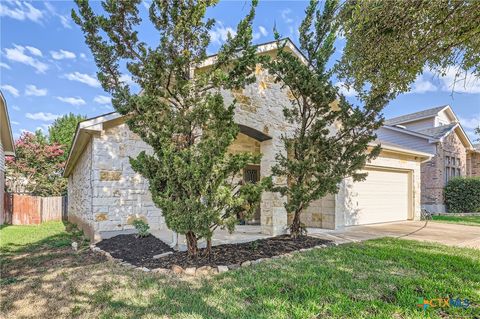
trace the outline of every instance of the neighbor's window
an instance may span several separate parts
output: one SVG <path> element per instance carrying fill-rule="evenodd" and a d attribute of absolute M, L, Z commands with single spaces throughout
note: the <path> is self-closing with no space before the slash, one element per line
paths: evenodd
<path fill-rule="evenodd" d="M 461 162 L 460 158 L 459 158 L 447 156 L 445 158 L 445 180 L 446 184 L 451 178 L 458 176 L 461 176 Z"/>

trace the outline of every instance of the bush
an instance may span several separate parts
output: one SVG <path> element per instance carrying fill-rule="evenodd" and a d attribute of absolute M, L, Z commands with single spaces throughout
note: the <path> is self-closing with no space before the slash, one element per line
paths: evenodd
<path fill-rule="evenodd" d="M 132 223 L 138 232 L 138 236 L 141 237 L 147 237 L 149 234 L 149 224 L 144 221 L 140 219 L 137 219 L 132 222 Z"/>
<path fill-rule="evenodd" d="M 452 213 L 480 212 L 480 177 L 458 177 L 450 180 L 445 188 L 445 201 L 448 211 Z"/>

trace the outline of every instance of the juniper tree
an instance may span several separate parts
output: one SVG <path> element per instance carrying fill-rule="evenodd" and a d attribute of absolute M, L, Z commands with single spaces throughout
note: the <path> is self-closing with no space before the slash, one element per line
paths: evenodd
<path fill-rule="evenodd" d="M 226 106 L 220 93 L 222 89 L 240 88 L 254 81 L 254 70 L 256 63 L 256 50 L 252 45 L 252 22 L 257 2 L 253 0 L 249 13 L 239 22 L 235 35 L 230 35 L 214 58 L 215 64 L 198 69 L 207 58 L 207 48 L 210 43 L 209 32 L 216 22 L 204 16 L 208 8 L 215 5 L 217 1 L 176 0 L 172 1 L 154 0 L 149 8 L 149 20 L 158 33 L 158 43 L 151 47 L 140 40 L 136 30 L 142 21 L 138 8 L 142 0 L 102 1 L 104 15 L 96 14 L 86 0 L 76 0 L 78 12 L 72 11 L 73 20 L 82 28 L 99 70 L 97 75 L 104 89 L 112 95 L 112 105 L 121 114 L 126 115 L 128 127 L 152 148 L 153 153 L 141 152 L 137 157 L 129 159 L 133 169 L 147 179 L 154 203 L 161 209 L 167 225 L 171 229 L 186 236 L 189 254 L 197 255 L 197 240 L 206 237 L 209 243 L 214 229 L 219 226 L 233 230 L 238 212 L 253 213 L 260 199 L 262 189 L 269 180 L 254 185 L 236 182 L 235 176 L 249 163 L 257 162 L 259 158 L 247 153 L 232 155 L 227 153 L 228 146 L 233 142 L 239 131 L 234 119 L 235 102 Z M 122 81 L 121 66 L 124 62 L 133 79 L 141 88 L 141 94 L 134 93 L 130 87 Z"/>
<path fill-rule="evenodd" d="M 289 199 L 285 205 L 288 214 L 293 214 L 293 220 L 290 229 L 291 235 L 295 237 L 303 233 L 303 228 L 300 221 L 301 212 L 305 210 L 311 202 L 331 193 L 338 192 L 340 182 L 346 177 L 351 176 L 356 182 L 363 179 L 367 176 L 360 171 L 368 160 L 378 155 L 380 148 L 374 147 L 370 152 L 366 151 L 375 137 L 374 131 L 381 125 L 382 119 L 380 113 L 387 100 L 385 96 L 375 94 L 374 90 L 363 96 L 365 104 L 361 107 L 352 107 L 338 91 L 331 81 L 332 71 L 327 68 L 327 63 L 333 53 L 337 30 L 334 17 L 337 9 L 337 0 L 327 0 L 322 11 L 317 8 L 319 1 L 313 0 L 307 8 L 300 29 L 299 48 L 305 59 L 301 59 L 286 48 L 286 42 L 280 39 L 276 32 L 277 44 L 279 48 L 277 56 L 266 63 L 269 71 L 293 96 L 293 105 L 284 109 L 285 119 L 296 128 L 292 136 L 281 136 L 288 154 L 276 154 L 277 163 L 272 170 L 273 176 L 286 176 L 288 180 L 287 185 L 273 188 Z"/>

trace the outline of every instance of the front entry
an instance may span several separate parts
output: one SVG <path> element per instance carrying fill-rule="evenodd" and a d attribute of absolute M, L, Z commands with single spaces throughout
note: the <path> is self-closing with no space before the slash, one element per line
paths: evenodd
<path fill-rule="evenodd" d="M 247 183 L 256 183 L 260 181 L 260 166 L 258 165 L 248 165 L 248 166 L 244 168 L 244 181 Z M 258 206 L 252 217 L 246 220 L 241 216 L 239 216 L 240 222 L 241 224 L 258 225 L 260 224 L 260 206 Z"/>

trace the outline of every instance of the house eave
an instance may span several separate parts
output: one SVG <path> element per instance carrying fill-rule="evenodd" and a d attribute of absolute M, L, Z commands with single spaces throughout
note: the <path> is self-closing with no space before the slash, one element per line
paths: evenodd
<path fill-rule="evenodd" d="M 11 156 L 15 156 L 15 146 L 9 118 L 8 110 L 6 101 L 2 92 L 0 90 L 0 101 L 1 105 L 0 114 L 0 133 L 1 141 L 5 154 Z"/>

